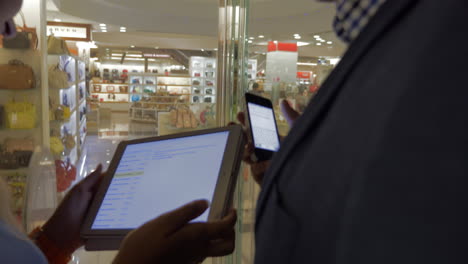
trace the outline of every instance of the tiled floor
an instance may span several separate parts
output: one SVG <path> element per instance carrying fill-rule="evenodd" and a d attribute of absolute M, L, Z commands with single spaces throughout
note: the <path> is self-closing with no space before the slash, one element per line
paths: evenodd
<path fill-rule="evenodd" d="M 90 131 L 85 141 L 84 153 L 78 165 L 81 177 L 84 177 L 96 168 L 98 164 L 102 164 L 106 170 L 118 144 L 122 140 L 153 136 L 157 136 L 156 124 L 150 124 L 131 122 L 128 117 L 128 113 L 112 113 L 109 115 L 101 116 L 97 123 L 97 132 L 93 134 Z M 238 214 L 243 216 L 238 228 L 242 231 L 241 239 L 238 238 L 238 247 L 242 248 L 234 262 L 235 263 L 253 263 L 253 234 L 254 206 L 258 192 L 258 187 L 245 177 L 241 185 L 242 190 L 242 210 L 238 210 Z M 73 263 L 107 264 L 111 263 L 116 253 L 115 251 L 103 252 L 87 252 L 80 248 L 75 254 Z M 203 263 L 225 263 L 209 259 Z"/>

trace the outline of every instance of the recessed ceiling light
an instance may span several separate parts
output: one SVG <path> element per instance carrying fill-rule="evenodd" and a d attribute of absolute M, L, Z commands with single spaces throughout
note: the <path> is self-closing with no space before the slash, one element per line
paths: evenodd
<path fill-rule="evenodd" d="M 264 38 L 264 36 L 263 35 L 259 35 L 258 38 Z"/>
<path fill-rule="evenodd" d="M 327 44 L 333 44 L 333 42 L 332 41 L 328 41 Z"/>
<path fill-rule="evenodd" d="M 57 22 L 62 22 L 62 20 L 57 18 L 55 18 L 54 21 Z"/>
<path fill-rule="evenodd" d="M 309 63 L 301 62 L 297 62 L 297 65 L 306 66 L 317 66 L 317 63 Z"/>
<path fill-rule="evenodd" d="M 300 34 L 296 33 L 295 32 L 294 36 L 300 36 Z"/>
<path fill-rule="evenodd" d="M 206 50 L 202 49 L 200 50 L 203 52 Z"/>
<path fill-rule="evenodd" d="M 218 51 L 218 48 L 214 48 L 214 51 Z"/>
<path fill-rule="evenodd" d="M 105 29 L 101 29 L 101 32 L 107 32 L 107 30 Z"/>
<path fill-rule="evenodd" d="M 317 46 L 320 46 L 323 45 L 319 42 L 320 43 L 316 43 Z"/>
<path fill-rule="evenodd" d="M 98 24 L 102 27 L 106 27 L 106 24 Z"/>
<path fill-rule="evenodd" d="M 256 38 L 252 37 L 249 37 L 250 40 L 254 40 Z"/>
<path fill-rule="evenodd" d="M 135 48 L 135 46 L 133 45 L 131 45 L 130 48 Z"/>
<path fill-rule="evenodd" d="M 125 30 L 120 30 L 120 32 L 124 32 L 123 33 L 127 31 Z"/>
<path fill-rule="evenodd" d="M 251 40 L 249 40 L 248 43 L 251 44 L 254 42 Z"/>
<path fill-rule="evenodd" d="M 154 47 L 155 49 L 159 49 L 159 47 Z"/>
<path fill-rule="evenodd" d="M 318 40 L 321 42 L 325 42 L 326 41 L 322 39 Z"/>
<path fill-rule="evenodd" d="M 307 42 L 302 42 L 298 41 L 297 44 L 297 46 L 301 47 L 302 46 L 306 46 L 311 44 Z"/>
<path fill-rule="evenodd" d="M 295 39 L 301 39 L 301 36 L 294 36 Z"/>
<path fill-rule="evenodd" d="M 120 27 L 121 31 L 123 29 L 124 30 L 127 28 L 125 27 Z"/>

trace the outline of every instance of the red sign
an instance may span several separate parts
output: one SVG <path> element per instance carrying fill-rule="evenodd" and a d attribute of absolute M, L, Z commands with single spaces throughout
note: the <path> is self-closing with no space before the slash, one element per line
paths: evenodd
<path fill-rule="evenodd" d="M 297 72 L 297 78 L 300 79 L 311 79 L 312 73 L 313 72 Z"/>
<path fill-rule="evenodd" d="M 297 44 L 295 43 L 290 43 L 276 42 L 270 41 L 268 44 L 268 52 L 280 51 L 291 52 L 297 52 L 298 50 Z"/>

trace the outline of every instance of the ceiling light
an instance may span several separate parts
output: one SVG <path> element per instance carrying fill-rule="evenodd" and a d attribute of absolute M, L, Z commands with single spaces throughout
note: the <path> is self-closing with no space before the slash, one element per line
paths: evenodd
<path fill-rule="evenodd" d="M 131 45 L 130 48 L 135 48 L 135 46 L 133 45 Z"/>
<path fill-rule="evenodd" d="M 317 46 L 320 46 L 323 45 L 319 42 L 320 43 L 316 43 Z"/>
<path fill-rule="evenodd" d="M 298 62 L 297 65 L 306 66 L 316 66 L 319 64 L 315 63 L 308 63 Z"/>
<path fill-rule="evenodd" d="M 256 38 L 252 37 L 249 37 L 250 40 L 254 40 Z"/>
<path fill-rule="evenodd" d="M 297 36 L 299 35 L 293 37 L 296 39 L 301 39 L 301 36 Z"/>
<path fill-rule="evenodd" d="M 333 42 L 332 41 L 328 41 L 327 44 L 333 44 Z"/>
<path fill-rule="evenodd" d="M 218 51 L 218 48 L 214 48 L 214 51 Z"/>
<path fill-rule="evenodd" d="M 251 44 L 254 42 L 251 40 L 249 40 L 248 43 Z"/>
<path fill-rule="evenodd" d="M 106 27 L 106 24 L 98 24 L 102 27 Z"/>
<path fill-rule="evenodd" d="M 125 33 L 127 31 L 125 30 L 121 30 L 119 31 Z"/>
<path fill-rule="evenodd" d="M 258 38 L 264 38 L 264 36 L 263 35 L 259 35 Z"/>
<path fill-rule="evenodd" d="M 126 30 L 126 27 L 120 27 L 121 30 Z"/>
<path fill-rule="evenodd" d="M 326 41 L 322 39 L 318 40 L 321 42 L 325 42 Z"/>
<path fill-rule="evenodd" d="M 101 32 L 107 32 L 107 30 L 105 29 L 101 29 Z"/>
<path fill-rule="evenodd" d="M 313 77 L 317 77 L 317 74 L 313 74 Z"/>
<path fill-rule="evenodd" d="M 200 50 L 203 52 L 206 50 L 202 49 Z"/>
<path fill-rule="evenodd" d="M 306 46 L 311 44 L 307 42 L 299 42 L 301 41 L 297 42 L 297 46 L 301 47 L 302 46 Z"/>
<path fill-rule="evenodd" d="M 159 49 L 159 47 L 154 47 L 155 49 Z"/>
<path fill-rule="evenodd" d="M 300 36 L 300 34 L 296 33 L 295 32 L 294 36 Z"/>
<path fill-rule="evenodd" d="M 317 39 L 318 39 L 322 38 L 318 35 L 314 35 L 313 37 Z"/>
<path fill-rule="evenodd" d="M 57 18 L 55 18 L 54 21 L 57 22 L 62 22 L 62 20 Z"/>

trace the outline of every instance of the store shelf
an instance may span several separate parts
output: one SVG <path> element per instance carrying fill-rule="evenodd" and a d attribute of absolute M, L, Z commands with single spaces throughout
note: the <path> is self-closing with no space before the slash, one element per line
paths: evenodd
<path fill-rule="evenodd" d="M 155 87 L 160 85 L 156 84 L 137 84 L 133 83 L 128 85 L 133 86 L 154 86 Z"/>
<path fill-rule="evenodd" d="M 141 122 L 150 123 L 157 123 L 157 120 L 156 120 L 140 119 L 131 117 L 130 120 Z"/>
<path fill-rule="evenodd" d="M 193 85 L 187 84 L 158 84 L 158 86 L 174 87 L 190 87 Z"/>
<path fill-rule="evenodd" d="M 35 132 L 33 131 L 39 128 L 37 127 L 33 127 L 35 128 L 27 129 L 22 129 L 6 128 L 0 128 L 0 133 L 3 132 L 31 132 Z"/>
<path fill-rule="evenodd" d="M 158 111 L 158 109 L 153 108 L 149 108 L 135 107 L 131 107 L 132 110 L 136 110 L 149 111 Z"/>
<path fill-rule="evenodd" d="M 144 101 L 135 101 L 140 103 L 151 104 L 167 105 L 175 105 L 176 102 L 169 103 L 167 102 L 160 102 Z M 131 102 L 134 103 L 135 103 L 135 102 Z"/>
<path fill-rule="evenodd" d="M 190 75 L 178 75 L 180 76 L 174 75 L 176 76 L 170 75 L 157 75 L 158 78 L 191 78 Z"/>
<path fill-rule="evenodd" d="M 104 103 L 105 104 L 109 103 L 118 104 L 127 104 L 130 102 L 125 101 L 127 102 L 122 102 L 116 101 L 118 102 L 110 101 L 105 101 L 103 102 L 98 102 L 100 103 Z"/>
<path fill-rule="evenodd" d="M 96 82 L 91 83 L 94 85 L 112 85 L 127 86 L 131 84 L 129 83 L 110 83 Z"/>
<path fill-rule="evenodd" d="M 128 93 L 118 92 L 91 92 L 91 94 L 117 94 L 128 95 Z"/>

